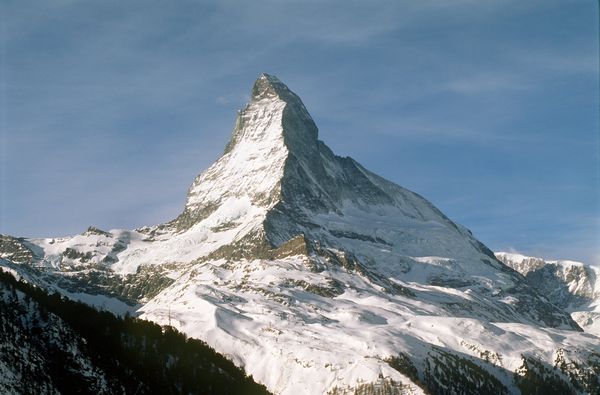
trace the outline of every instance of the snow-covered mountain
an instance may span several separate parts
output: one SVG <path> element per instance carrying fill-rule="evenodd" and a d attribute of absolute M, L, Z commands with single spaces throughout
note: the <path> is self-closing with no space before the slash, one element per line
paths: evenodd
<path fill-rule="evenodd" d="M 0 262 L 29 281 L 95 305 L 119 312 L 129 311 L 162 324 L 169 323 L 189 335 L 206 341 L 278 394 L 349 394 L 379 390 L 391 394 L 405 392 L 516 393 L 539 381 L 554 389 L 594 393 L 600 386 L 600 338 L 583 332 L 570 315 L 541 295 L 521 274 L 500 262 L 469 230 L 453 222 L 425 199 L 370 172 L 351 158 L 336 156 L 318 137 L 318 129 L 299 97 L 275 77 L 263 73 L 255 83 L 249 104 L 238 114 L 233 134 L 221 158 L 195 179 L 188 192 L 184 212 L 171 222 L 130 231 L 89 229 L 82 234 L 64 238 L 30 239 L 3 236 L 0 240 Z"/>
<path fill-rule="evenodd" d="M 495 254 L 499 260 L 522 274 L 530 285 L 535 288 L 555 305 L 570 313 L 573 319 L 587 332 L 600 336 L 600 271 L 597 267 L 578 262 L 567 260 L 545 260 L 541 258 L 531 257 L 513 253 L 499 252 Z"/>

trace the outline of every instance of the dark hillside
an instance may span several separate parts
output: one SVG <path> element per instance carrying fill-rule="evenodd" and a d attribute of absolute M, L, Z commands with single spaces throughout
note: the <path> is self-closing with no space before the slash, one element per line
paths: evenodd
<path fill-rule="evenodd" d="M 161 394 L 268 394 L 265 387 L 256 383 L 230 361 L 203 342 L 188 338 L 171 327 L 165 327 L 146 321 L 128 317 L 120 318 L 108 312 L 100 312 L 86 305 L 66 299 L 57 294 L 49 294 L 40 289 L 19 281 L 9 274 L 0 271 L 0 369 L 3 373 L 0 379 L 0 392 L 35 393 L 86 393 Z"/>

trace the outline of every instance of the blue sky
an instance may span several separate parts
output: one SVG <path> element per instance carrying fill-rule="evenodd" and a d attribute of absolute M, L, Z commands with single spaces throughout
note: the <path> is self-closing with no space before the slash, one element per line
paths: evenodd
<path fill-rule="evenodd" d="M 0 232 L 23 236 L 53 236 L 80 233 L 91 224 L 106 229 L 136 227 L 170 220 L 182 209 L 185 193 L 194 176 L 218 158 L 232 131 L 236 111 L 245 104 L 252 84 L 261 72 L 274 73 L 302 98 L 320 129 L 320 136 L 338 155 L 351 156 L 373 171 L 426 197 L 454 220 L 470 228 L 490 248 L 554 258 L 567 258 L 600 264 L 600 160 L 598 78 L 598 5 L 591 1 L 296 1 L 126 1 L 6 1 L 0 3 Z"/>

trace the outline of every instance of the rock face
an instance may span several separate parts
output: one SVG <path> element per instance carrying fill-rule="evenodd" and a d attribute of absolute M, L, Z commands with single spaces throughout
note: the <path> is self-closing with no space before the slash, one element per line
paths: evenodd
<path fill-rule="evenodd" d="M 540 295 L 521 274 L 497 260 L 493 254 L 464 227 L 454 223 L 424 198 L 374 174 L 350 158 L 336 156 L 318 137 L 318 129 L 299 97 L 275 77 L 263 73 L 255 83 L 249 104 L 238 114 L 233 134 L 221 158 L 196 178 L 189 189 L 183 213 L 171 222 L 130 231 L 89 229 L 81 235 L 59 239 L 15 239 L 23 249 L 17 256 L 31 256 L 26 262 L 11 259 L 9 250 L 0 262 L 30 281 L 107 309 L 128 311 L 163 324 L 169 322 L 189 335 L 202 339 L 234 360 L 276 394 L 354 393 L 419 391 L 442 392 L 445 387 L 460 393 L 517 392 L 533 373 L 527 367 L 536 366 L 539 378 L 556 373 L 567 388 L 591 391 L 597 383 L 596 376 L 585 376 L 597 367 L 596 358 L 600 353 L 599 339 L 583 333 L 571 316 Z M 555 355 L 560 348 L 565 365 L 564 369 L 555 364 Z M 548 339 L 543 345 L 536 341 L 541 337 Z M 11 251 L 21 249 L 10 242 Z M 516 372 L 526 372 L 516 381 Z"/>
<path fill-rule="evenodd" d="M 496 260 L 493 255 L 466 230 L 458 227 L 422 197 L 383 179 L 365 169 L 351 158 L 337 156 L 318 138 L 318 129 L 300 99 L 275 77 L 263 73 L 252 88 L 252 99 L 245 109 L 239 113 L 233 135 L 222 157 L 205 172 L 198 176 L 189 190 L 184 212 L 170 224 L 180 231 L 189 229 L 218 211 L 224 211 L 228 214 L 237 210 L 241 203 L 250 205 L 252 213 L 260 211 L 260 223 L 253 231 L 261 233 L 271 247 L 277 247 L 298 235 L 341 247 L 345 244 L 343 239 L 363 239 L 377 244 L 377 248 L 391 246 L 403 255 L 421 255 L 424 251 L 433 256 L 472 257 L 475 253 L 492 262 Z M 402 234 L 386 222 L 403 221 Z M 360 225 L 371 226 L 362 235 L 355 230 Z M 371 217 L 379 220 L 377 224 L 369 223 Z M 222 226 L 234 226 L 236 222 L 230 221 Z M 402 242 L 394 243 L 399 236 Z M 365 221 L 356 223 L 364 217 Z"/>
<path fill-rule="evenodd" d="M 511 253 L 499 252 L 495 255 L 504 263 L 524 275 L 528 283 L 539 291 L 555 305 L 570 313 L 572 317 L 585 331 L 600 336 L 600 272 L 598 268 L 574 261 L 545 260 L 541 258 L 532 257 Z"/>

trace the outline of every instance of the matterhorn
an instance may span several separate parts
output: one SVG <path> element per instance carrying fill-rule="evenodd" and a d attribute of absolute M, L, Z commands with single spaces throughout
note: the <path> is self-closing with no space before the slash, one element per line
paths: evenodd
<path fill-rule="evenodd" d="M 545 393 L 600 393 L 600 338 L 581 329 L 567 311 L 552 303 L 521 274 L 500 260 L 466 228 L 452 221 L 423 197 L 376 175 L 351 158 L 336 155 L 319 139 L 318 128 L 299 97 L 274 76 L 262 73 L 253 86 L 249 103 L 238 113 L 231 139 L 220 158 L 191 183 L 182 213 L 170 222 L 131 230 L 101 230 L 93 227 L 72 237 L 36 239 L 3 236 L 0 245 L 0 266 L 37 286 L 121 315 L 128 314 L 173 327 L 189 336 L 206 342 L 276 394 L 508 394 L 531 393 L 533 387 Z"/>

